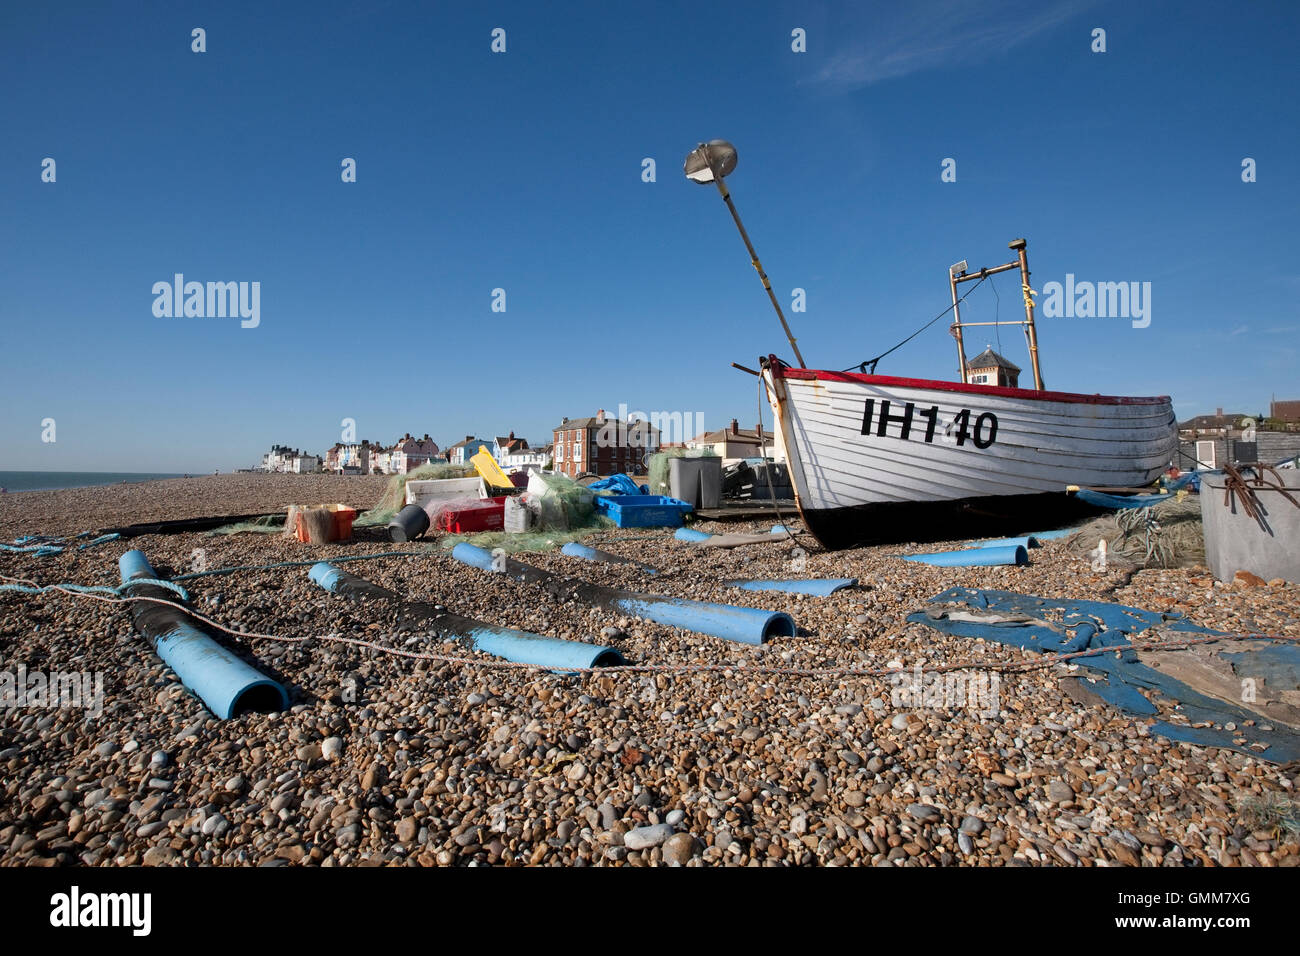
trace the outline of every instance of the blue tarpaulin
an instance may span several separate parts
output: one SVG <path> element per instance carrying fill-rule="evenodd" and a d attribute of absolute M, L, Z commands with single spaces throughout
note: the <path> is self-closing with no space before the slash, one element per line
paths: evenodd
<path fill-rule="evenodd" d="M 1168 491 L 1176 491 L 1185 487 L 1190 491 L 1199 491 L 1200 483 L 1200 473 L 1195 471 L 1185 473 L 1174 479 L 1165 479 L 1164 483 L 1164 488 Z"/>
<path fill-rule="evenodd" d="M 628 475 L 620 473 L 592 483 L 587 486 L 592 491 L 612 491 L 618 495 L 640 495 L 648 493 L 648 487 L 644 488 L 637 485 Z"/>
<path fill-rule="evenodd" d="M 1170 500 L 1175 496 L 1171 494 L 1140 494 L 1128 496 L 1121 496 L 1081 488 L 1074 493 L 1077 498 L 1095 506 L 1113 509 L 1126 509 L 1150 507 Z"/>
<path fill-rule="evenodd" d="M 958 637 L 977 638 L 1044 653 L 1130 647 L 1132 637 L 1153 628 L 1190 637 L 1224 634 L 1187 622 L 1179 613 L 1158 613 L 1112 603 L 1081 600 L 1048 600 L 1018 593 L 953 587 L 930 599 L 932 607 L 909 615 L 908 622 L 921 623 Z M 1074 661 L 1101 678 L 1089 688 L 1106 702 L 1126 712 L 1141 716 L 1155 716 L 1159 710 L 1141 690 L 1155 690 L 1177 703 L 1191 723 L 1236 724 L 1234 732 L 1213 727 L 1195 728 L 1156 721 L 1150 730 L 1173 740 L 1231 749 L 1279 764 L 1300 758 L 1300 735 L 1277 726 L 1257 713 L 1198 692 L 1190 686 L 1143 663 L 1135 650 L 1119 650 Z M 1252 659 L 1278 682 L 1300 675 L 1300 648 L 1294 644 L 1273 644 L 1251 653 Z M 1275 729 L 1264 731 L 1258 726 L 1243 726 L 1248 722 L 1268 724 Z M 1267 747 L 1261 751 L 1248 746 L 1254 742 Z"/>

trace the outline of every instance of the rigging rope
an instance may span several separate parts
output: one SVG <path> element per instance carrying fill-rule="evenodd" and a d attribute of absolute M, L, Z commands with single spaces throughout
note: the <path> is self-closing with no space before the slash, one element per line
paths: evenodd
<path fill-rule="evenodd" d="M 927 329 L 946 314 L 954 309 L 981 285 L 989 277 L 983 276 L 971 289 L 959 298 L 951 305 L 897 344 L 874 358 L 842 370 L 847 373 L 856 369 L 866 374 L 874 374 L 877 363 L 882 359 L 908 342 Z"/>

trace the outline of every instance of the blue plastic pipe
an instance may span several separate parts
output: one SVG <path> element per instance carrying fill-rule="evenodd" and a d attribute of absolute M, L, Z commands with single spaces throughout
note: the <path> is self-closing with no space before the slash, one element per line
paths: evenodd
<path fill-rule="evenodd" d="M 511 661 L 539 666 L 558 672 L 570 672 L 575 669 L 625 665 L 626 661 L 615 648 L 553 638 L 524 631 L 502 627 L 448 613 L 426 603 L 405 601 L 397 594 L 325 562 L 320 562 L 309 569 L 308 578 L 325 590 L 351 598 L 378 597 L 401 605 L 408 622 L 417 620 L 426 627 L 456 636 L 474 649 Z"/>
<path fill-rule="evenodd" d="M 1034 533 L 1031 537 L 1040 541 L 1049 540 L 1054 540 L 1068 537 L 1078 531 L 1078 528 L 1067 528 L 1063 529 Z"/>
<path fill-rule="evenodd" d="M 259 672 L 192 625 L 184 612 L 173 606 L 141 601 L 132 603 L 133 622 L 137 631 L 149 641 L 158 655 L 179 677 L 183 685 L 197 695 L 217 718 L 226 719 L 248 710 L 283 710 L 289 706 L 288 695 L 283 686 Z M 119 567 L 126 595 L 136 597 L 157 597 L 175 603 L 179 600 L 174 592 L 149 584 L 159 578 L 141 550 L 129 550 L 120 558 Z"/>
<path fill-rule="evenodd" d="M 625 564 L 631 564 L 650 574 L 656 573 L 656 569 L 643 564 L 632 559 L 594 548 L 575 542 L 569 542 L 562 547 L 561 552 L 566 555 L 593 562 Z"/>
<path fill-rule="evenodd" d="M 984 548 L 1006 546 L 1018 546 L 1026 548 L 1036 548 L 1041 546 L 1036 536 L 1030 535 L 1026 536 L 970 542 L 965 546 L 969 549 Z"/>
<path fill-rule="evenodd" d="M 775 637 L 793 637 L 796 632 L 795 623 L 787 613 L 651 595 L 605 587 L 570 578 L 561 578 L 546 571 L 507 558 L 499 570 L 514 579 L 541 585 L 562 598 L 570 598 L 661 623 L 748 644 L 761 644 Z M 487 571 L 496 570 L 493 557 L 487 550 L 462 542 L 453 549 L 452 556 L 463 563 Z"/>
<path fill-rule="evenodd" d="M 677 540 L 687 542 L 703 541 L 714 536 L 712 534 L 688 528 L 679 528 L 674 535 Z M 785 535 L 789 533 L 787 528 L 781 524 L 777 524 L 771 527 L 770 533 L 773 535 Z"/>
<path fill-rule="evenodd" d="M 626 613 L 664 624 L 734 641 L 757 645 L 762 644 L 774 637 L 794 637 L 795 626 L 792 618 L 783 612 L 770 612 L 758 609 L 672 598 L 631 594 L 612 603 L 615 608 Z"/>
<path fill-rule="evenodd" d="M 902 556 L 908 561 L 943 567 L 963 567 L 1017 565 L 1028 564 L 1027 550 L 1022 546 L 1000 546 L 936 553 Z"/>
<path fill-rule="evenodd" d="M 772 591 L 824 597 L 840 590 L 856 586 L 859 580 L 855 578 L 842 578 L 838 579 L 767 579 L 735 580 L 724 582 L 729 586 L 751 591 Z"/>

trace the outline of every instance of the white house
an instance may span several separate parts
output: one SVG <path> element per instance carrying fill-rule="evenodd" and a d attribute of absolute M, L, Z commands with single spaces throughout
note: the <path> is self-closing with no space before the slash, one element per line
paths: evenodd
<path fill-rule="evenodd" d="M 261 461 L 260 468 L 263 472 L 283 473 L 291 470 L 291 463 L 294 456 L 300 454 L 300 452 L 287 446 L 273 445 L 270 451 L 264 454 Z"/>
<path fill-rule="evenodd" d="M 759 457 L 766 453 L 767 457 L 782 461 L 785 453 L 770 431 L 760 434 L 758 427 L 752 430 L 742 429 L 734 417 L 727 428 L 703 433 L 683 443 L 685 448 L 710 451 L 728 462 L 740 459 Z"/>
<path fill-rule="evenodd" d="M 500 461 L 502 469 L 508 472 L 512 470 L 527 470 L 540 469 L 550 457 L 542 450 L 526 450 L 505 455 Z"/>
<path fill-rule="evenodd" d="M 376 447 L 371 450 L 370 463 L 370 470 L 372 474 L 393 474 L 392 460 L 393 449 L 389 448 Z"/>
<path fill-rule="evenodd" d="M 491 453 L 498 463 L 504 466 L 506 457 L 510 455 L 525 452 L 529 449 L 529 442 L 525 439 L 516 437 L 512 430 L 508 436 L 497 436 L 492 443 Z"/>

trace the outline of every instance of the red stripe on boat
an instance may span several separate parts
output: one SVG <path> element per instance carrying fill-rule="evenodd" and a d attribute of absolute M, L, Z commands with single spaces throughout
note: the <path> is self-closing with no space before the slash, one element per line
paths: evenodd
<path fill-rule="evenodd" d="M 922 389 L 996 396 L 1038 401 L 1116 405 L 1154 405 L 1170 402 L 1169 396 L 1151 397 L 1134 397 L 1094 395 L 956 383 L 952 382 L 797 368 L 782 366 L 773 355 L 770 367 L 778 377 L 789 379 L 832 381 L 891 387 Z"/>

